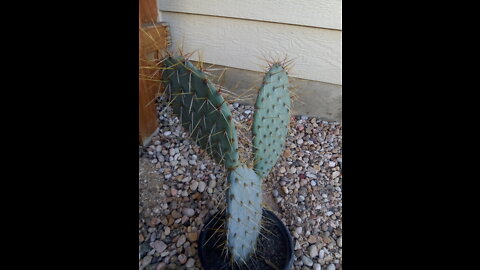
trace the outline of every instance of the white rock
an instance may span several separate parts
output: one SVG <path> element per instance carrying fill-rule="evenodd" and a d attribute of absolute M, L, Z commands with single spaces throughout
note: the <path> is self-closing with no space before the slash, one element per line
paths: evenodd
<path fill-rule="evenodd" d="M 198 185 L 198 190 L 199 192 L 203 192 L 204 191 L 206 187 L 206 183 L 202 181 L 200 181 Z"/>
<path fill-rule="evenodd" d="M 165 133 L 164 131 L 164 136 L 170 136 L 172 132 L 170 131 L 166 131 Z"/>
<path fill-rule="evenodd" d="M 195 262 L 196 261 L 192 258 L 189 258 L 187 262 L 186 263 L 186 267 L 188 268 L 192 268 L 194 266 Z"/>
<path fill-rule="evenodd" d="M 332 178 L 335 178 L 339 176 L 340 174 L 340 172 L 338 171 L 336 171 L 332 173 Z"/>
<path fill-rule="evenodd" d="M 336 165 L 336 163 L 332 161 L 329 161 L 328 166 L 331 167 L 335 167 Z"/>
<path fill-rule="evenodd" d="M 313 266 L 313 269 L 316 270 L 321 270 L 321 265 L 317 263 L 316 262 Z"/>
<path fill-rule="evenodd" d="M 313 261 L 309 258 L 305 256 L 302 256 L 301 259 L 304 264 L 308 266 L 312 266 L 313 265 Z"/>
<path fill-rule="evenodd" d="M 308 249 L 309 254 L 311 258 L 316 258 L 314 257 L 318 256 L 319 253 L 317 248 L 316 245 L 311 245 Z"/>
<path fill-rule="evenodd" d="M 192 192 L 195 191 L 196 191 L 196 190 L 199 185 L 199 183 L 195 180 L 193 180 L 190 185 L 190 188 Z"/>
<path fill-rule="evenodd" d="M 213 187 L 214 189 L 216 185 L 216 181 L 213 179 L 209 181 L 208 187 L 213 189 Z"/>
<path fill-rule="evenodd" d="M 192 217 L 195 213 L 195 211 L 191 208 L 184 208 L 182 211 L 182 212 L 185 216 Z"/>
<path fill-rule="evenodd" d="M 332 264 L 328 265 L 327 270 L 335 270 L 335 266 L 332 262 Z"/>
<path fill-rule="evenodd" d="M 167 247 L 167 245 L 163 242 L 158 240 L 152 243 L 153 247 L 157 252 L 162 253 Z"/>
<path fill-rule="evenodd" d="M 322 248 L 319 252 L 319 258 L 322 259 L 324 258 L 325 254 L 325 250 L 323 249 Z"/>
<path fill-rule="evenodd" d="M 337 245 L 338 247 L 342 247 L 342 237 L 340 236 L 337 240 Z"/>

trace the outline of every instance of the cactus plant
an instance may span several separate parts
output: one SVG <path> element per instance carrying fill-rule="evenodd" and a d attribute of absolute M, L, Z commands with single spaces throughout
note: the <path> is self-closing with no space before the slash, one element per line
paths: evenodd
<path fill-rule="evenodd" d="M 290 103 L 290 96 L 288 90 L 288 76 L 281 64 L 273 64 L 265 76 L 255 104 L 255 111 L 252 128 L 254 155 L 254 165 L 248 166 L 239 161 L 238 144 L 237 134 L 231 113 L 219 90 L 209 81 L 204 73 L 182 57 L 169 57 L 164 61 L 166 68 L 163 73 L 163 80 L 168 83 L 171 105 L 175 114 L 179 116 L 182 126 L 188 129 L 191 137 L 217 161 L 224 164 L 227 170 L 227 181 L 229 186 L 226 198 L 227 202 L 226 213 L 226 246 L 233 264 L 246 264 L 250 256 L 254 253 L 257 246 L 257 239 L 261 232 L 262 226 L 262 179 L 266 177 L 282 151 L 288 130 Z"/>

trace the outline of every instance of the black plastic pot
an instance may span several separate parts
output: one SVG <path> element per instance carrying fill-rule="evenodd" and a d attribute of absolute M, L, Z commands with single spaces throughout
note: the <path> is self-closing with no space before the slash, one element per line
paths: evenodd
<path fill-rule="evenodd" d="M 238 267 L 237 265 L 231 266 L 229 260 L 231 258 L 226 258 L 222 251 L 223 246 L 220 246 L 227 240 L 223 229 L 225 216 L 219 216 L 215 215 L 206 223 L 199 236 L 199 256 L 202 266 L 205 270 L 250 269 L 272 269 L 291 270 L 293 263 L 293 242 L 290 234 L 287 228 L 275 214 L 269 210 L 263 209 L 263 219 L 270 221 L 264 224 L 268 232 L 264 231 L 258 240 L 260 244 L 256 251 L 257 256 L 253 256 L 246 262 L 247 266 Z"/>

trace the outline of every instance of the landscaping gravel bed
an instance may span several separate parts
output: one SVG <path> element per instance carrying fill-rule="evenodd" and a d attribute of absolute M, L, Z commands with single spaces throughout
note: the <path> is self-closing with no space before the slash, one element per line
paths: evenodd
<path fill-rule="evenodd" d="M 217 164 L 193 142 L 181 128 L 177 117 L 172 114 L 171 109 L 162 104 L 158 106 L 160 126 L 159 134 L 153 137 L 151 145 L 140 148 L 139 195 L 139 268 L 147 270 L 154 269 L 201 269 L 197 253 L 197 241 L 199 232 L 207 219 L 225 206 L 224 194 L 226 189 L 225 172 L 223 166 Z M 294 269 L 323 269 L 330 270 L 342 268 L 342 150 L 342 123 L 324 121 L 314 118 L 302 116 L 293 118 L 284 153 L 265 180 L 264 199 L 267 208 L 273 211 L 288 226 L 294 241 Z M 240 140 L 243 145 L 248 143 L 249 132 L 248 128 L 254 111 L 253 106 L 234 104 L 230 105 L 235 120 L 244 127 L 239 130 Z M 251 146 L 246 146 L 243 155 L 249 155 Z"/>

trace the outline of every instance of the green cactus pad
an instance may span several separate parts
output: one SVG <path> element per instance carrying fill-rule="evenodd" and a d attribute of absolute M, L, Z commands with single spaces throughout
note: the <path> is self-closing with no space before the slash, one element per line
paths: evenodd
<path fill-rule="evenodd" d="M 278 64 L 274 64 L 266 74 L 261 88 L 255 104 L 255 111 L 253 119 L 252 130 L 254 138 L 253 142 L 254 160 L 254 169 L 261 178 L 266 177 L 278 159 L 282 152 L 288 131 L 288 127 L 290 119 L 289 113 L 291 104 L 290 95 L 288 89 L 289 85 L 287 73 L 282 66 Z"/>
<path fill-rule="evenodd" d="M 227 196 L 227 219 L 226 223 L 227 229 L 227 241 L 228 249 L 232 258 L 238 263 L 245 263 L 256 247 L 257 238 L 260 232 L 262 215 L 262 195 L 261 180 L 257 174 L 251 169 L 242 165 L 229 173 L 227 179 L 230 186 Z"/>
<path fill-rule="evenodd" d="M 166 89 L 170 96 L 170 101 L 174 112 L 179 118 L 183 127 L 189 130 L 191 138 L 210 154 L 217 162 L 225 164 L 226 169 L 232 169 L 238 166 L 239 161 L 237 135 L 230 111 L 228 105 L 220 94 L 217 88 L 208 80 L 206 75 L 192 64 L 181 57 L 169 57 L 164 62 L 166 68 L 162 75 L 164 81 L 166 81 Z"/>

